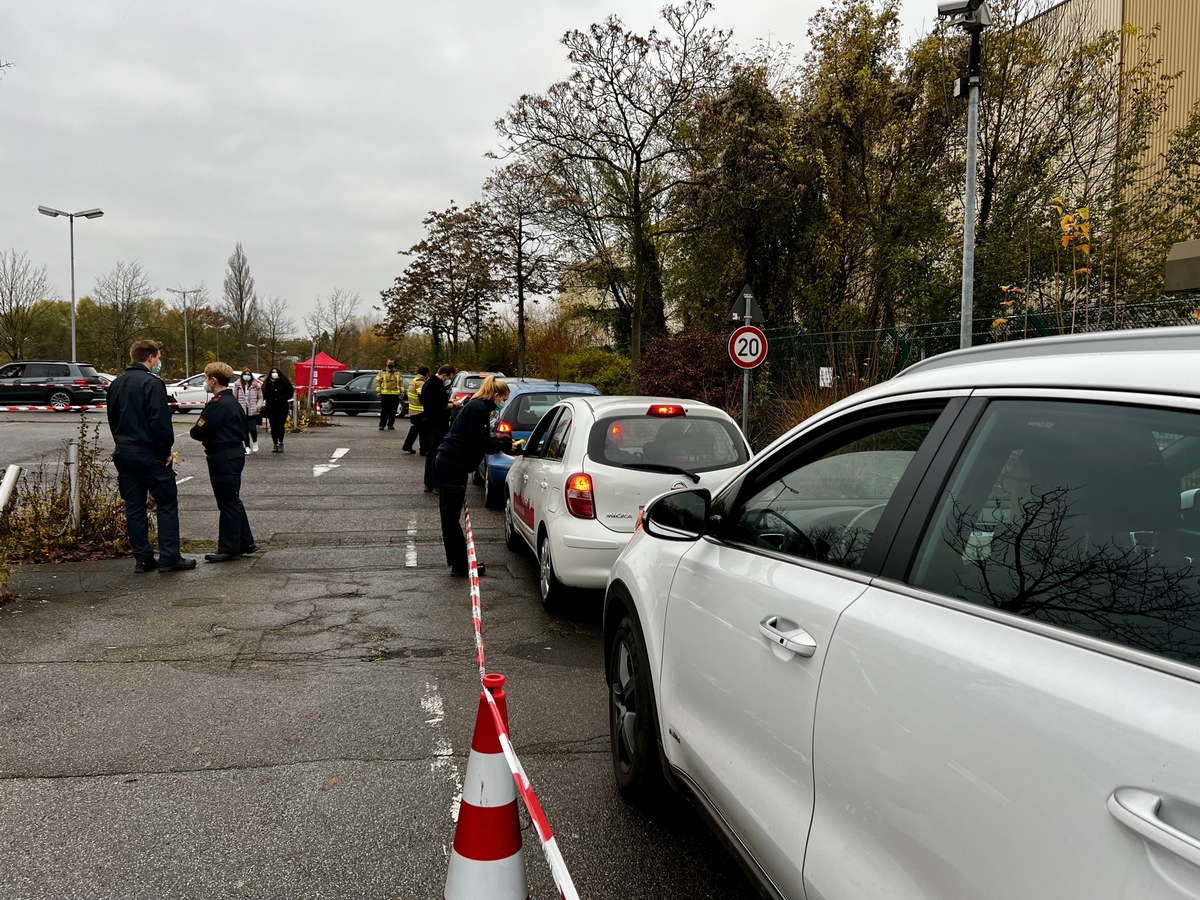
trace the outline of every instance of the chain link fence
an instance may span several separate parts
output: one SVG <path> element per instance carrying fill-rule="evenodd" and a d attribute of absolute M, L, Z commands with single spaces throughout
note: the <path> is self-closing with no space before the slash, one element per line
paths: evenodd
<path fill-rule="evenodd" d="M 765 329 L 771 346 L 767 373 L 773 382 L 809 383 L 814 387 L 832 387 L 835 380 L 844 389 L 881 381 L 922 359 L 959 348 L 959 320 L 955 320 L 897 325 L 883 329 L 811 332 L 793 327 Z M 993 320 L 974 320 L 972 344 L 976 345 L 1062 334 L 1120 330 L 1161 326 L 1200 325 L 1200 293 L 1188 293 L 1141 304 L 1085 305 L 1041 312 L 1029 311 L 1016 312 Z"/>

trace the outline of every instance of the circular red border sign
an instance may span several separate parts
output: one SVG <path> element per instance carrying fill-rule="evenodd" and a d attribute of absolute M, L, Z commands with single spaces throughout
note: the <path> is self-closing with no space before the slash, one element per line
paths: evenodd
<path fill-rule="evenodd" d="M 767 339 L 762 330 L 752 325 L 745 325 L 736 329 L 729 338 L 728 347 L 729 356 L 735 365 L 745 369 L 754 369 L 763 363 L 767 355 L 768 345 Z"/>

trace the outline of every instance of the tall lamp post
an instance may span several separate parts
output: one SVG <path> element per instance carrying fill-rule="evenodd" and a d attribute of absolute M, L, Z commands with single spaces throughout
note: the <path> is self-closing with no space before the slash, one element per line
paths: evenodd
<path fill-rule="evenodd" d="M 966 155 L 966 176 L 964 206 L 964 236 L 960 333 L 960 348 L 970 347 L 972 343 L 974 263 L 975 252 L 977 148 L 978 140 L 978 110 L 982 86 L 981 75 L 981 35 L 984 28 L 991 24 L 991 16 L 986 0 L 944 0 L 938 4 L 938 16 L 949 24 L 959 26 L 970 35 L 967 77 L 955 80 L 954 97 L 968 97 L 968 125 Z"/>
<path fill-rule="evenodd" d="M 260 369 L 259 349 L 263 348 L 266 345 L 262 345 L 254 343 L 246 343 L 246 348 L 255 348 L 255 369 L 258 370 Z"/>
<path fill-rule="evenodd" d="M 103 211 L 97 208 L 71 213 L 45 206 L 39 206 L 38 211 L 44 215 L 51 217 L 67 216 L 69 220 L 70 243 L 71 285 L 71 362 L 77 362 L 76 332 L 76 313 L 75 280 L 73 238 L 73 223 L 75 216 L 90 219 L 98 218 L 103 215 Z"/>
<path fill-rule="evenodd" d="M 203 288 L 189 289 L 178 289 L 166 288 L 170 292 L 176 294 L 182 297 L 183 307 L 183 332 L 185 347 L 185 372 L 184 377 L 187 378 L 191 376 L 190 358 L 188 336 L 188 306 L 187 299 L 189 294 L 194 294 L 202 292 Z"/>

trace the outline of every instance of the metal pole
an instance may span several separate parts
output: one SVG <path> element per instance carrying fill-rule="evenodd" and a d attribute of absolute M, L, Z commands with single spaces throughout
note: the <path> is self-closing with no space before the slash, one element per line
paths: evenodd
<path fill-rule="evenodd" d="M 70 244 L 71 302 L 71 362 L 77 362 L 76 331 L 76 302 L 75 271 L 73 241 L 73 226 L 74 214 L 68 214 L 69 222 Z"/>
<path fill-rule="evenodd" d="M 750 388 L 750 378 L 751 370 L 743 369 L 743 403 L 742 430 L 744 436 L 748 434 L 749 400 Z M 746 325 L 751 324 L 750 303 L 747 299 L 745 314 L 743 320 Z"/>
<path fill-rule="evenodd" d="M 81 518 L 81 506 L 79 476 L 78 472 L 79 466 L 79 441 L 71 438 L 68 442 L 67 451 L 67 464 L 69 479 L 70 525 L 73 533 L 79 533 Z"/>
<path fill-rule="evenodd" d="M 313 399 L 313 393 L 315 389 L 315 367 L 316 339 L 314 335 L 312 342 L 312 352 L 310 358 L 310 368 L 308 398 L 308 404 L 310 412 L 314 408 Z"/>
<path fill-rule="evenodd" d="M 20 466 L 14 464 L 8 466 L 5 472 L 2 483 L 0 481 L 0 514 L 6 509 L 15 491 L 16 484 L 23 470 Z"/>
<path fill-rule="evenodd" d="M 978 136 L 978 117 L 981 88 L 980 62 L 982 28 L 973 27 L 969 29 L 971 39 L 968 70 L 969 97 L 966 160 L 966 176 L 964 206 L 964 231 L 960 341 L 960 349 L 972 346 L 974 260 L 975 255 L 977 150 Z"/>

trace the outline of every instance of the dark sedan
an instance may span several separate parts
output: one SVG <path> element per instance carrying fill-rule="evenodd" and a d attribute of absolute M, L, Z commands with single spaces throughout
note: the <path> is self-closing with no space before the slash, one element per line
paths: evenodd
<path fill-rule="evenodd" d="M 376 374 L 364 374 L 356 377 L 344 385 L 315 391 L 314 400 L 322 415 L 332 415 L 337 411 L 353 416 L 363 413 L 379 414 L 380 410 L 380 399 L 375 387 Z M 403 396 L 399 412 L 401 418 L 408 415 L 407 397 Z M 405 375 L 405 386 L 412 376 Z"/>

